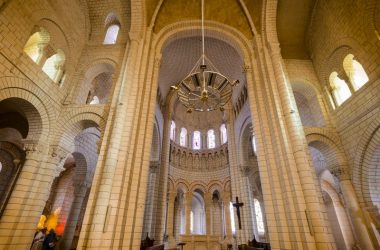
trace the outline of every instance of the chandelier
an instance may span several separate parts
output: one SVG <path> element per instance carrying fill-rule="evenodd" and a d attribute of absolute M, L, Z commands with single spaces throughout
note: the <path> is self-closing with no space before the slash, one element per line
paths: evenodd
<path fill-rule="evenodd" d="M 228 102 L 232 95 L 232 88 L 238 84 L 238 80 L 231 81 L 226 76 L 222 75 L 205 55 L 204 22 L 204 0 L 201 1 L 202 23 L 202 54 L 191 71 L 182 81 L 175 85 L 171 86 L 171 89 L 177 92 L 179 101 L 187 108 L 187 112 L 191 114 L 194 110 L 200 112 L 217 110 L 224 111 L 224 107 Z"/>

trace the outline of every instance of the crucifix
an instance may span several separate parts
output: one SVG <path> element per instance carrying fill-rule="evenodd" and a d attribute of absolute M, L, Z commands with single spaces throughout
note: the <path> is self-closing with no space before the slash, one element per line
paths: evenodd
<path fill-rule="evenodd" d="M 233 203 L 233 205 L 236 209 L 236 213 L 238 218 L 239 228 L 241 231 L 241 220 L 240 211 L 240 207 L 241 207 L 245 204 L 241 202 L 239 203 L 238 197 L 236 197 L 236 203 Z"/>

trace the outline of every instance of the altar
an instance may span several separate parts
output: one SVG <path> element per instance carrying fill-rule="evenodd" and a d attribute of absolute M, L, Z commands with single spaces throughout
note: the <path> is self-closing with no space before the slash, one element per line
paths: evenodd
<path fill-rule="evenodd" d="M 180 242 L 186 243 L 186 245 L 184 245 L 183 250 L 220 250 L 221 248 L 221 240 L 220 236 L 208 235 L 180 235 L 179 240 L 180 238 Z"/>

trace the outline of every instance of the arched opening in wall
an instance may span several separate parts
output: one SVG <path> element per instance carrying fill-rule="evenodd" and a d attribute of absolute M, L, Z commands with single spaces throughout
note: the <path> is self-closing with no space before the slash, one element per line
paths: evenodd
<path fill-rule="evenodd" d="M 227 143 L 227 131 L 226 124 L 222 124 L 220 128 L 220 132 L 221 144 Z"/>
<path fill-rule="evenodd" d="M 103 43 L 105 45 L 109 45 L 116 44 L 117 39 L 120 28 L 120 23 L 117 17 L 114 13 L 110 13 L 106 18 L 105 22 L 105 26 L 106 30 L 105 37 Z"/>
<path fill-rule="evenodd" d="M 22 169 L 25 159 L 24 142 L 23 140 L 27 138 L 33 141 L 37 142 L 40 137 L 42 128 L 42 119 L 37 109 L 29 102 L 23 99 L 17 98 L 9 98 L 0 102 L 0 160 L 2 167 L 0 175 L 0 218 L 4 211 L 15 186 Z"/>
<path fill-rule="evenodd" d="M 61 83 L 62 78 L 64 74 L 64 70 L 65 62 L 66 58 L 64 52 L 60 49 L 58 49 L 56 53 L 48 58 L 45 62 L 42 68 L 42 69 L 50 79 L 56 83 Z"/>
<path fill-rule="evenodd" d="M 39 64 L 40 61 L 44 54 L 44 50 L 50 40 L 50 36 L 48 32 L 42 27 L 36 27 L 35 29 L 36 31 L 29 38 L 25 45 L 23 50 L 35 63 Z"/>
<path fill-rule="evenodd" d="M 215 133 L 213 129 L 209 129 L 211 130 L 208 130 L 207 135 L 207 146 L 210 150 L 211 149 L 215 148 L 216 143 L 215 142 Z"/>
<path fill-rule="evenodd" d="M 291 83 L 297 107 L 301 120 L 303 126 L 318 127 L 324 126 L 325 124 L 324 118 L 322 113 L 320 104 L 318 98 L 318 96 L 314 88 L 308 84 L 302 83 Z"/>
<path fill-rule="evenodd" d="M 187 145 L 187 129 L 185 128 L 181 128 L 180 137 L 180 146 L 186 147 Z"/>
<path fill-rule="evenodd" d="M 193 192 L 192 204 L 191 206 L 192 218 L 190 219 L 191 223 L 190 226 L 190 230 L 191 234 L 203 235 L 206 234 L 206 224 L 205 211 L 204 194 L 201 190 L 197 189 Z"/>
<path fill-rule="evenodd" d="M 176 124 L 172 119 L 170 126 L 170 139 L 173 141 L 175 141 L 176 133 Z"/>
<path fill-rule="evenodd" d="M 51 229 L 55 230 L 58 236 L 62 236 L 68 217 L 72 203 L 74 199 L 74 186 L 73 181 L 75 173 L 75 160 L 72 154 L 69 154 L 63 166 L 64 170 L 54 181 L 52 186 L 51 191 L 38 225 L 38 229 L 42 229 L 43 227 L 47 227 L 49 232 Z"/>
<path fill-rule="evenodd" d="M 339 78 L 338 73 L 333 71 L 330 75 L 329 80 L 330 87 L 332 95 L 334 99 L 336 106 L 339 106 L 348 99 L 352 95 L 350 90 L 347 84 L 343 79 Z"/>
<path fill-rule="evenodd" d="M 193 139 L 192 146 L 193 144 L 193 149 L 197 150 L 201 149 L 201 132 L 199 131 L 194 131 L 193 134 Z"/>
<path fill-rule="evenodd" d="M 215 190 L 212 194 L 212 203 L 211 214 L 212 212 L 211 219 L 211 227 L 210 231 L 211 235 L 223 236 L 224 234 L 225 228 L 225 220 L 221 219 L 223 218 L 223 205 L 222 200 L 220 194 L 218 190 Z"/>
<path fill-rule="evenodd" d="M 369 213 L 374 224 L 372 229 L 375 233 L 379 240 L 380 238 L 380 173 L 380 126 L 374 132 L 366 147 L 364 152 L 363 157 L 360 168 L 361 193 L 365 204 L 362 205 L 366 208 Z"/>
<path fill-rule="evenodd" d="M 246 205 L 249 212 L 250 218 L 248 225 L 256 240 L 263 242 L 267 242 L 269 240 L 266 235 L 267 228 L 263 198 L 259 168 L 257 156 L 256 139 L 253 131 L 253 127 L 251 122 L 248 118 L 241 128 L 239 151 L 240 155 L 239 161 L 242 167 L 243 176 L 247 178 L 248 183 L 245 197 L 238 197 L 245 200 L 247 200 Z M 256 207 L 259 203 L 260 208 Z"/>
<path fill-rule="evenodd" d="M 92 182 L 98 158 L 98 143 L 100 136 L 100 131 L 97 124 L 91 120 L 82 120 L 69 125 L 58 142 L 59 147 L 68 152 L 63 168 L 64 170 L 59 177 L 56 178 L 50 192 L 50 195 L 38 226 L 42 226 L 55 230 L 57 236 L 61 237 L 59 244 L 62 249 L 69 249 L 76 248 L 80 232 Z"/>
<path fill-rule="evenodd" d="M 369 81 L 368 75 L 366 73 L 362 65 L 355 59 L 353 54 L 348 54 L 344 59 L 343 63 L 343 67 L 355 91 L 359 89 Z"/>
<path fill-rule="evenodd" d="M 142 238 L 143 240 L 147 235 L 151 239 L 156 237 L 156 220 L 155 215 L 158 215 L 157 209 L 158 205 L 159 189 L 160 185 L 162 185 L 160 178 L 161 144 L 161 139 L 158 125 L 157 118 L 153 128 L 153 134 L 151 146 L 150 161 L 149 167 L 148 180 L 146 192 L 145 203 L 144 218 Z"/>
<path fill-rule="evenodd" d="M 111 92 L 113 85 L 113 78 L 115 69 L 113 65 L 106 63 L 99 63 L 89 68 L 85 73 L 83 83 L 80 87 L 81 88 L 78 92 L 77 99 L 78 103 L 95 104 L 103 104 L 108 102 L 110 97 Z"/>
<path fill-rule="evenodd" d="M 355 241 L 353 235 L 350 221 L 348 216 L 344 207 L 344 202 L 341 201 L 338 195 L 341 191 L 340 190 L 339 180 L 331 174 L 329 169 L 335 169 L 344 166 L 342 162 L 341 154 L 337 147 L 331 142 L 327 143 L 323 140 L 329 140 L 326 138 L 324 139 L 313 139 L 309 144 L 310 155 L 317 175 L 320 179 L 321 189 L 328 193 L 328 197 L 323 196 L 324 202 L 327 210 L 327 214 L 335 241 L 337 245 L 338 249 L 351 249 L 353 246 Z"/>
<path fill-rule="evenodd" d="M 177 195 L 175 199 L 174 208 L 174 227 L 173 225 L 174 235 L 173 233 L 175 240 L 179 240 L 181 234 L 185 234 L 185 226 L 186 221 L 185 216 L 185 193 L 182 188 L 178 188 L 177 191 Z"/>

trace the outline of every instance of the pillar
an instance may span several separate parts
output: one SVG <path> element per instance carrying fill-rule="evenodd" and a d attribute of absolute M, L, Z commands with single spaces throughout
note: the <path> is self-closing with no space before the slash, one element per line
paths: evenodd
<path fill-rule="evenodd" d="M 77 183 L 75 184 L 74 185 L 74 198 L 73 202 L 71 206 L 70 212 L 67 219 L 65 228 L 63 236 L 60 245 L 60 249 L 64 250 L 69 249 L 71 249 L 71 246 L 75 232 L 75 231 L 78 221 L 79 216 L 82 208 L 83 202 L 90 184 L 84 183 Z"/>
<path fill-rule="evenodd" d="M 226 231 L 226 237 L 225 241 L 227 245 L 227 243 L 232 243 L 232 231 L 231 222 L 230 205 L 231 193 L 229 192 L 223 192 L 222 195 L 224 210 L 225 225 Z"/>
<path fill-rule="evenodd" d="M 211 235 L 212 233 L 212 229 L 211 231 L 212 225 L 212 193 L 208 192 L 206 192 L 204 196 L 205 209 L 206 223 L 206 233 L 207 235 Z"/>
<path fill-rule="evenodd" d="M 346 169 L 345 167 L 338 167 L 332 170 L 333 175 L 334 175 L 338 178 L 341 189 L 346 206 L 349 212 L 350 217 L 354 228 L 355 235 L 362 250 L 363 249 L 370 250 L 375 249 L 371 240 L 368 229 L 367 229 L 363 212 L 360 207 L 352 184 Z"/>
<path fill-rule="evenodd" d="M 288 144 L 287 153 L 286 157 L 291 168 L 291 178 L 295 178 L 300 185 L 300 195 L 298 195 L 299 203 L 299 211 L 305 211 L 299 214 L 303 220 L 309 223 L 303 223 L 303 227 L 310 232 L 310 234 L 302 234 L 307 237 L 306 241 L 309 248 L 335 248 L 334 238 L 330 232 L 327 220 L 324 215 L 325 211 L 320 190 L 316 181 L 315 171 L 311 168 L 306 139 L 303 131 L 303 127 L 299 115 L 295 112 L 297 108 L 293 94 L 289 83 L 286 77 L 286 71 L 283 62 L 279 45 L 276 41 L 269 44 L 268 56 L 266 62 L 272 78 L 274 80 L 272 85 L 274 97 L 278 97 L 281 107 L 275 107 L 284 117 L 283 121 L 285 126 L 282 126 L 283 130 L 284 142 Z M 306 224 L 309 228 L 307 229 Z"/>
<path fill-rule="evenodd" d="M 173 235 L 174 229 L 174 206 L 176 195 L 177 195 L 176 192 L 169 192 L 168 195 L 168 202 L 167 206 L 168 210 L 167 211 L 167 227 L 168 245 L 169 245 L 168 248 L 171 249 L 176 247 L 175 243 L 174 234 Z"/>
<path fill-rule="evenodd" d="M 0 222 L 0 248 L 6 249 L 10 247 L 24 249 L 29 248 L 39 220 L 45 206 L 50 193 L 51 186 L 55 178 L 60 174 L 63 169 L 64 160 L 68 153 L 59 147 L 49 147 L 40 143 L 32 141 L 24 142 L 26 156 L 21 171 L 4 212 Z"/>
<path fill-rule="evenodd" d="M 186 235 L 190 235 L 191 233 L 190 227 L 191 221 L 191 216 L 190 216 L 192 208 L 192 201 L 193 195 L 191 191 L 189 191 L 183 195 L 185 195 L 185 222 L 186 220 L 185 227 L 185 233 Z"/>

